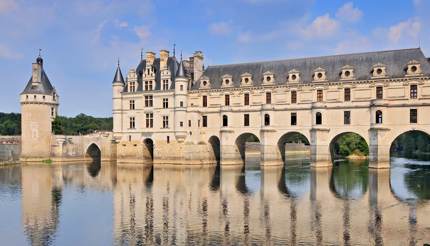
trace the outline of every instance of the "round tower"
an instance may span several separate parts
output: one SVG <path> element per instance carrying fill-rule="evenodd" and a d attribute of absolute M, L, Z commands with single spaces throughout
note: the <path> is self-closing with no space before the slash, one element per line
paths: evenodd
<path fill-rule="evenodd" d="M 187 105 L 187 97 L 188 83 L 188 79 L 185 74 L 182 58 L 181 59 L 178 70 L 175 79 L 175 137 L 178 142 L 183 142 L 187 135 L 186 127 L 187 121 L 186 109 Z"/>
<path fill-rule="evenodd" d="M 44 70 L 43 65 L 43 59 L 39 56 L 32 65 L 32 75 L 24 90 L 20 95 L 21 111 L 21 145 L 22 149 L 21 156 L 21 161 L 40 161 L 49 159 L 51 152 L 51 144 L 53 136 L 52 131 L 52 122 L 57 115 L 59 103 L 59 97 Z"/>
<path fill-rule="evenodd" d="M 113 102 L 113 132 L 116 133 L 122 132 L 122 93 L 124 89 L 125 85 L 124 79 L 120 68 L 119 61 L 118 64 L 112 84 L 113 96 L 112 100 Z M 130 75 L 131 77 L 133 73 L 131 70 Z"/>

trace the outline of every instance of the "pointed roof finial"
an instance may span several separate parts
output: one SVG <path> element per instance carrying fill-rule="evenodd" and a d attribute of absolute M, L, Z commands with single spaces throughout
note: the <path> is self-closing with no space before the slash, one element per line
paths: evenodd
<path fill-rule="evenodd" d="M 42 49 L 40 47 L 38 50 L 38 57 L 41 57 L 41 53 Z"/>
<path fill-rule="evenodd" d="M 180 59 L 182 62 L 182 49 L 180 55 Z"/>
<path fill-rule="evenodd" d="M 141 48 L 141 52 L 140 57 L 141 55 L 141 62 L 143 59 L 143 48 Z"/>
<path fill-rule="evenodd" d="M 120 67 L 120 59 L 118 57 L 117 62 L 117 66 Z"/>
<path fill-rule="evenodd" d="M 173 57 L 176 57 L 176 45 L 174 42 L 173 47 Z"/>

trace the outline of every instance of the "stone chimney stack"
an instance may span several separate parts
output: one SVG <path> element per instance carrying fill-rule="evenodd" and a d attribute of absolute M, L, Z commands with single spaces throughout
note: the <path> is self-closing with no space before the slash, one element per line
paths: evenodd
<path fill-rule="evenodd" d="M 198 79 L 202 76 L 203 72 L 203 63 L 204 59 L 203 52 L 201 51 L 195 51 L 193 55 L 193 79 L 194 81 Z"/>
<path fill-rule="evenodd" d="M 154 63 L 155 57 L 155 53 L 150 51 L 148 52 L 146 52 L 146 64 L 148 65 L 152 65 Z"/>
<path fill-rule="evenodd" d="M 41 83 L 42 77 L 43 64 L 43 60 L 38 58 L 36 62 L 37 63 L 32 63 L 32 83 L 35 84 Z"/>
<path fill-rule="evenodd" d="M 160 69 L 162 70 L 167 69 L 167 63 L 169 56 L 169 51 L 165 50 L 160 50 Z"/>

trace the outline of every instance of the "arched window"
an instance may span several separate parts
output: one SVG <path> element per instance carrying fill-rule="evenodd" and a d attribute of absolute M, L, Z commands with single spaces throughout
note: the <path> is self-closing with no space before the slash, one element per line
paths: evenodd
<path fill-rule="evenodd" d="M 228 125 L 228 116 L 227 115 L 223 115 L 223 127 L 227 127 Z"/>
<path fill-rule="evenodd" d="M 270 115 L 269 114 L 265 114 L 264 117 L 264 124 L 265 126 L 269 126 L 270 124 Z"/>
<path fill-rule="evenodd" d="M 379 110 L 377 110 L 376 113 L 376 124 L 382 124 L 383 119 L 382 112 Z"/>
<path fill-rule="evenodd" d="M 322 114 L 319 112 L 317 112 L 316 115 L 316 125 L 321 125 L 322 123 Z"/>

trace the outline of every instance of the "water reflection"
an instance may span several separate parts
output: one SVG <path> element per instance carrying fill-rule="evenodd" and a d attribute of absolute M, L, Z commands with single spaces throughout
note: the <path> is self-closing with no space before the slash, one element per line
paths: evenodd
<path fill-rule="evenodd" d="M 428 192 L 428 180 L 430 175 L 426 166 L 406 165 L 395 164 L 391 170 L 368 170 L 366 164 L 342 163 L 331 168 L 312 169 L 307 161 L 287 162 L 287 166 L 264 169 L 247 168 L 243 169 L 228 169 L 217 167 L 176 168 L 172 167 L 154 168 L 135 165 L 115 165 L 102 163 L 99 168 L 82 165 L 43 165 L 0 168 L 0 198 L 9 197 L 9 200 L 0 200 L 0 207 L 8 213 L 0 212 L 1 218 L 0 234 L 5 235 L 5 228 L 20 217 L 12 214 L 20 213 L 22 228 L 16 229 L 27 242 L 34 245 L 63 244 L 75 240 L 76 244 L 131 245 L 199 245 L 203 244 L 230 245 L 240 244 L 321 245 L 333 244 L 356 245 L 386 245 L 422 244 L 430 241 L 430 208 Z M 11 199 L 21 200 L 21 207 L 4 206 Z M 4 236 L 5 244 L 14 244 L 8 239 Z M 14 191 L 19 196 L 10 196 Z"/>

